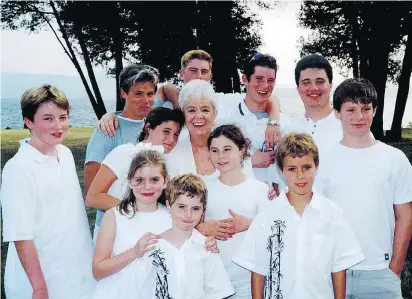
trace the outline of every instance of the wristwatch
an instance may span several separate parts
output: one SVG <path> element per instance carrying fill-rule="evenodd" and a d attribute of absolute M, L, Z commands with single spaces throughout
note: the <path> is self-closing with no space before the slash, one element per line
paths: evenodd
<path fill-rule="evenodd" d="M 276 120 L 272 120 L 268 118 L 268 120 L 267 124 L 270 125 L 276 126 L 280 126 L 280 123 Z"/>

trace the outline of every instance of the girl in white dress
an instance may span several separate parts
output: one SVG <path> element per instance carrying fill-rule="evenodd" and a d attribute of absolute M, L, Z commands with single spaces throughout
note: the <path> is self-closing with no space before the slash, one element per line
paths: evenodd
<path fill-rule="evenodd" d="M 110 209 L 105 214 L 101 223 L 93 259 L 93 275 L 99 280 L 93 298 L 138 298 L 138 293 L 128 293 L 128 288 L 123 287 L 130 283 L 130 265 L 135 261 L 139 261 L 143 255 L 153 249 L 159 238 L 159 234 L 165 231 L 171 227 L 171 219 L 167 209 L 163 206 L 158 204 L 158 200 L 163 196 L 167 183 L 167 173 L 165 163 L 161 154 L 153 150 L 147 150 L 139 152 L 132 162 L 127 176 L 128 184 L 128 193 L 118 206 Z M 137 290 L 137 284 L 132 284 L 131 288 Z"/>
<path fill-rule="evenodd" d="M 235 264 L 231 260 L 236 250 L 241 243 L 248 228 L 260 209 L 268 202 L 268 186 L 264 183 L 257 180 L 248 178 L 242 171 L 243 160 L 248 156 L 249 140 L 245 138 L 239 128 L 233 125 L 223 125 L 213 131 L 208 140 L 208 145 L 213 166 L 221 172 L 218 178 L 206 182 L 209 194 L 208 199 L 208 205 L 205 214 L 205 221 L 197 226 L 198 230 L 207 236 L 213 236 L 217 239 L 220 250 L 220 254 L 236 292 L 231 298 L 251 298 L 251 272 Z"/>

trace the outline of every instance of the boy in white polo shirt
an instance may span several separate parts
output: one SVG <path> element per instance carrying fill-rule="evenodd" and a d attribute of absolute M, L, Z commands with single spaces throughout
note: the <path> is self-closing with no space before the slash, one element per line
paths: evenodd
<path fill-rule="evenodd" d="M 31 137 L 21 141 L 19 150 L 6 164 L 3 171 L 0 198 L 2 206 L 3 226 L 3 242 L 9 242 L 4 281 L 7 299 L 73 299 L 84 298 L 95 286 L 91 265 L 93 252 L 93 246 L 81 191 L 71 150 L 61 144 L 69 127 L 68 116 L 70 106 L 64 94 L 56 88 L 49 85 L 44 85 L 39 88 L 34 88 L 25 92 L 21 100 L 22 115 L 26 126 L 30 129 Z"/>
<path fill-rule="evenodd" d="M 342 124 L 343 132 L 343 139 L 337 144 L 323 157 L 317 180 L 318 191 L 322 190 L 325 195 L 340 206 L 344 211 L 360 243 L 366 258 L 363 262 L 351 268 L 347 273 L 347 290 L 348 298 L 381 298 L 396 299 L 401 298 L 400 275 L 402 270 L 407 249 L 410 242 L 412 230 L 412 166 L 403 152 L 376 140 L 371 136 L 370 129 L 377 105 L 377 92 L 370 82 L 364 79 L 348 79 L 339 85 L 335 91 L 333 101 L 335 112 Z"/>
<path fill-rule="evenodd" d="M 268 203 L 265 208 L 256 216 L 235 256 L 232 261 L 252 272 L 252 299 L 269 299 L 276 298 L 293 299 L 297 298 L 312 299 L 341 299 L 345 298 L 345 270 L 363 260 L 364 256 L 356 239 L 341 209 L 335 203 L 312 191 L 315 175 L 319 162 L 318 150 L 311 137 L 306 134 L 289 134 L 279 141 L 276 162 L 285 177 L 288 188 L 287 193 L 281 193 L 279 198 Z"/>

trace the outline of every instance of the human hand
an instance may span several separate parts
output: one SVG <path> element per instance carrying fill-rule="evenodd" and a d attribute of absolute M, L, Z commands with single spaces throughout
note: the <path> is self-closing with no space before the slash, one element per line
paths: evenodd
<path fill-rule="evenodd" d="M 232 236 L 234 232 L 233 222 L 232 218 L 228 218 L 230 219 L 220 220 L 209 220 L 202 223 L 201 226 L 202 226 L 201 233 L 206 236 L 212 236 L 216 239 L 221 241 L 225 241 L 232 237 Z"/>
<path fill-rule="evenodd" d="M 268 148 L 273 148 L 277 143 L 280 137 L 280 126 L 271 125 L 267 125 L 265 132 L 265 147 Z"/>
<path fill-rule="evenodd" d="M 393 273 L 399 277 L 400 277 L 403 269 L 403 267 L 396 266 L 395 264 L 391 263 L 390 262 L 389 269 L 389 270 L 393 272 Z"/>
<path fill-rule="evenodd" d="M 240 215 L 234 212 L 230 209 L 229 210 L 229 214 L 232 216 L 234 229 L 236 234 L 237 233 L 242 232 L 247 230 L 251 224 L 253 220 L 253 219 Z"/>
<path fill-rule="evenodd" d="M 205 249 L 206 251 L 210 251 L 214 253 L 219 253 L 219 250 L 216 239 L 212 236 L 208 236 L 205 241 Z"/>
<path fill-rule="evenodd" d="M 160 237 L 161 236 L 150 233 L 145 233 L 139 240 L 133 248 L 133 255 L 135 258 L 139 258 L 143 256 L 145 253 L 154 249 L 154 245 L 153 244 L 157 243 Z"/>
<path fill-rule="evenodd" d="M 266 168 L 270 166 L 272 164 L 276 154 L 276 151 L 272 150 L 271 151 L 263 152 L 261 150 L 257 150 L 251 157 L 252 165 L 252 167 L 259 168 Z"/>
<path fill-rule="evenodd" d="M 274 185 L 269 185 L 267 181 L 264 182 L 269 186 L 268 195 L 268 199 L 271 200 L 277 197 L 279 194 L 278 190 L 277 190 L 272 186 Z"/>
<path fill-rule="evenodd" d="M 39 289 L 34 289 L 32 295 L 32 299 L 49 299 L 47 288 L 43 288 Z"/>
<path fill-rule="evenodd" d="M 114 136 L 116 131 L 118 128 L 118 121 L 117 117 L 113 114 L 111 113 L 107 113 L 102 116 L 102 117 L 98 123 L 97 130 L 103 132 L 105 135 Z"/>

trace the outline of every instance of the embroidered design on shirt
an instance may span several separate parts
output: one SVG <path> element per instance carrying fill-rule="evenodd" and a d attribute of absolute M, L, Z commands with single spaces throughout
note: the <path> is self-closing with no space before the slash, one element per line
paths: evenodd
<path fill-rule="evenodd" d="M 271 230 L 272 234 L 268 237 L 267 242 L 267 246 L 266 248 L 269 252 L 270 257 L 269 264 L 269 274 L 265 282 L 264 299 L 280 299 L 284 298 L 282 292 L 280 285 L 281 285 L 281 280 L 283 276 L 281 272 L 281 254 L 284 249 L 284 244 L 283 240 L 284 230 L 286 227 L 285 221 L 275 220 L 273 226 L 271 226 Z"/>
<path fill-rule="evenodd" d="M 156 284 L 155 297 L 158 299 L 174 299 L 169 295 L 168 288 L 168 282 L 167 277 L 169 273 L 169 271 L 167 268 L 164 256 L 164 252 L 159 249 L 154 251 L 149 255 L 153 260 L 152 259 L 152 264 L 156 269 Z"/>

